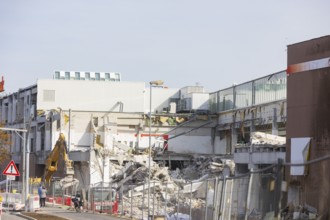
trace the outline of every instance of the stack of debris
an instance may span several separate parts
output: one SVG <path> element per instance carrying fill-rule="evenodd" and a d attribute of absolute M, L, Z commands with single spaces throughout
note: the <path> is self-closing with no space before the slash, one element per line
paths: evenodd
<path fill-rule="evenodd" d="M 251 135 L 251 144 L 256 145 L 285 145 L 286 141 L 286 138 L 284 137 L 279 136 L 265 133 L 261 132 L 252 132 Z"/>
<path fill-rule="evenodd" d="M 281 211 L 281 215 L 282 219 L 286 220 L 299 219 L 317 219 L 318 215 L 317 211 L 315 208 L 308 205 L 307 204 L 303 205 L 295 205 L 291 203 L 286 207 L 286 208 Z"/>
<path fill-rule="evenodd" d="M 235 147 L 235 152 L 240 153 L 245 153 L 253 151 L 259 152 L 280 151 L 285 151 L 286 142 L 286 138 L 284 137 L 279 136 L 265 133 L 261 132 L 251 132 L 250 143 L 238 144 Z"/>
<path fill-rule="evenodd" d="M 226 167 L 230 170 L 230 175 L 234 175 L 235 168 L 235 164 L 232 160 L 224 159 L 220 157 L 214 157 L 199 156 L 195 157 L 191 164 L 185 168 L 181 170 L 181 178 L 187 180 L 195 180 L 202 177 L 202 176 L 206 175 L 210 178 L 215 177 L 221 177 L 221 173 L 223 172 Z"/>
<path fill-rule="evenodd" d="M 112 162 L 111 167 L 111 185 L 123 191 L 123 208 L 120 203 L 119 210 L 125 210 L 124 213 L 128 215 L 133 214 L 140 217 L 148 215 L 148 208 L 146 204 L 149 204 L 150 208 L 156 214 L 174 214 L 178 203 L 184 206 L 192 206 L 192 208 L 201 209 L 205 204 L 205 180 L 208 178 L 217 177 L 221 178 L 220 174 L 226 166 L 233 173 L 235 168 L 234 163 L 230 160 L 224 160 L 219 157 L 211 157 L 201 156 L 195 157 L 191 164 L 185 168 L 169 171 L 168 167 L 162 166 L 152 161 L 150 164 L 150 192 L 148 192 L 149 184 L 148 185 L 149 173 L 149 159 L 148 155 L 130 155 L 130 161 L 121 164 Z M 194 198 L 190 201 L 191 190 Z M 133 206 L 131 214 L 131 209 L 131 203 Z"/>

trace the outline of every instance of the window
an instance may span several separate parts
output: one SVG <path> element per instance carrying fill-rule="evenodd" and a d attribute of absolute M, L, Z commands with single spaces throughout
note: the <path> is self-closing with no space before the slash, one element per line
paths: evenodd
<path fill-rule="evenodd" d="M 120 81 L 120 74 L 119 73 L 115 73 L 115 81 Z"/>
<path fill-rule="evenodd" d="M 110 73 L 105 73 L 105 79 L 106 81 L 110 81 Z"/>
<path fill-rule="evenodd" d="M 88 72 L 85 73 L 85 78 L 86 80 L 90 80 L 90 73 Z"/>
<path fill-rule="evenodd" d="M 100 80 L 100 73 L 95 73 L 95 80 Z"/>
<path fill-rule="evenodd" d="M 93 117 L 93 123 L 95 127 L 98 127 L 98 117 Z"/>
<path fill-rule="evenodd" d="M 34 140 L 32 137 L 30 140 L 30 152 L 35 152 L 34 145 Z"/>
<path fill-rule="evenodd" d="M 55 74 L 54 78 L 56 79 L 60 79 L 60 72 L 56 71 Z"/>
<path fill-rule="evenodd" d="M 62 121 L 58 120 L 56 122 L 56 127 L 58 131 L 60 130 L 61 126 L 61 122 Z"/>
<path fill-rule="evenodd" d="M 45 127 L 42 125 L 41 124 L 40 131 L 40 147 L 41 151 L 44 151 L 45 149 Z"/>
<path fill-rule="evenodd" d="M 79 72 L 75 72 L 75 78 L 76 80 L 80 80 L 80 73 Z"/>
<path fill-rule="evenodd" d="M 70 72 L 65 72 L 65 79 L 70 79 Z"/>

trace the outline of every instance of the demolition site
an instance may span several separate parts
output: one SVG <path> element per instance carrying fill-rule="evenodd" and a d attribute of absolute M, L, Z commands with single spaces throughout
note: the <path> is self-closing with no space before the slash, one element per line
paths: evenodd
<path fill-rule="evenodd" d="M 54 71 L 53 79 L 38 79 L 37 83 L 10 94 L 4 93 L 4 78 L 0 100 L 1 133 L 9 134 L 8 150 L 11 156 L 1 166 L 3 173 L 0 184 L 3 203 L 12 209 L 33 212 L 39 209 L 38 188 L 42 185 L 47 188 L 46 204 L 59 204 L 72 206 L 72 198 L 78 196 L 83 203 L 83 210 L 137 219 L 203 219 L 207 220 L 250 219 L 330 219 L 330 172 L 330 147 L 328 111 L 330 107 L 330 35 L 287 46 L 287 69 L 210 93 L 201 86 L 187 86 L 179 89 L 166 87 L 162 80 L 143 82 L 129 82 L 121 80 L 121 73 L 111 72 Z"/>

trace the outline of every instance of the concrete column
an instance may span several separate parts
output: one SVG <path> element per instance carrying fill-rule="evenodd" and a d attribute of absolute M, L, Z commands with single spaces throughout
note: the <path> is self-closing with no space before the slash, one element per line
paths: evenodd
<path fill-rule="evenodd" d="M 277 118 L 277 109 L 275 108 L 273 108 L 273 113 L 272 128 L 272 134 L 274 135 L 278 135 L 278 131 Z"/>
<path fill-rule="evenodd" d="M 260 184 L 260 179 L 259 174 L 255 174 L 254 173 L 250 174 L 248 189 L 247 197 L 246 206 L 245 220 L 248 220 L 248 217 L 253 208 L 258 208 L 259 206 L 259 202 Z M 256 169 L 251 167 L 250 170 L 251 171 L 255 170 Z"/>
<path fill-rule="evenodd" d="M 251 111 L 251 120 L 250 129 L 250 133 L 254 132 L 255 130 L 255 117 L 256 113 L 253 109 L 253 111 Z"/>
<path fill-rule="evenodd" d="M 230 153 L 233 154 L 235 149 L 235 147 L 237 143 L 237 137 L 236 122 L 235 124 L 236 120 L 236 112 L 233 116 L 233 120 L 231 130 L 231 146 Z M 228 151 L 225 153 L 229 153 Z"/>

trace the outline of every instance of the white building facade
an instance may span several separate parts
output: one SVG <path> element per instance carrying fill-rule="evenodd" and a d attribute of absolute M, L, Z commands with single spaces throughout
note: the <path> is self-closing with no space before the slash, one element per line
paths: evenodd
<path fill-rule="evenodd" d="M 4 96 L 0 99 L 1 119 L 7 127 L 20 129 L 29 128 L 30 132 L 26 140 L 30 164 L 30 177 L 42 177 L 45 166 L 45 159 L 53 148 L 60 133 L 64 134 L 67 140 L 70 159 L 74 161 L 76 177 L 84 187 L 108 179 L 102 170 L 105 164 L 93 156 L 95 148 L 99 146 L 110 149 L 115 145 L 122 145 L 131 148 L 148 148 L 150 131 L 152 144 L 163 134 L 168 133 L 169 151 L 180 154 L 192 154 L 196 153 L 207 154 L 213 153 L 210 135 L 215 121 L 208 118 L 191 118 L 191 114 L 177 114 L 175 108 L 179 99 L 180 90 L 163 87 L 150 88 L 143 82 L 122 82 L 119 75 L 108 75 L 119 80 L 101 80 L 107 78 L 105 74 L 100 74 L 100 78 L 87 80 L 86 73 L 76 72 L 57 72 L 52 80 L 38 80 L 36 84 L 9 95 Z M 22 169 L 22 157 L 23 141 L 21 137 L 13 132 L 11 150 L 12 158 L 20 169 Z M 149 132 L 149 113 L 151 107 L 152 123 Z M 175 126 L 188 121 L 187 125 L 177 128 Z M 63 166 L 63 162 L 59 161 L 59 171 Z M 54 176 L 61 177 L 61 173 L 57 172 Z M 150 96 L 153 104 L 150 107 Z M 99 173 L 92 177 L 92 173 Z M 96 75 L 90 74 L 90 78 Z"/>

